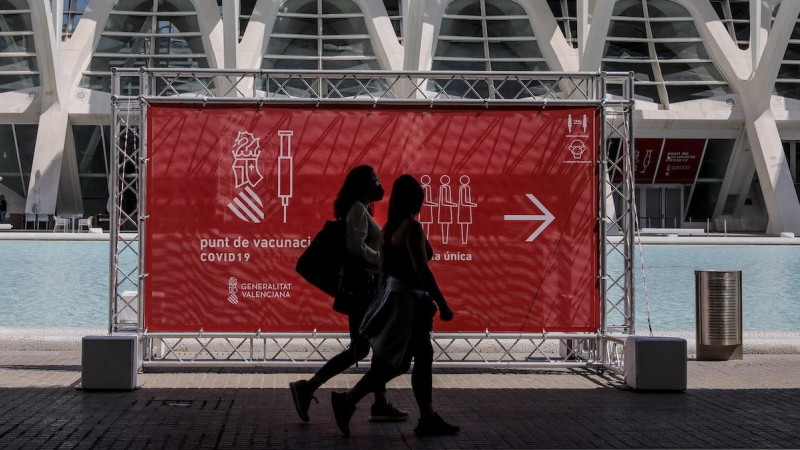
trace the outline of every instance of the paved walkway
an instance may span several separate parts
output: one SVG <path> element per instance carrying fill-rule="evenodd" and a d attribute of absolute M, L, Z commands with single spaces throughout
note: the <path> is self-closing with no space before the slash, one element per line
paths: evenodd
<path fill-rule="evenodd" d="M 306 448 L 449 448 L 800 448 L 800 355 L 746 355 L 743 361 L 715 362 L 688 362 L 688 390 L 684 393 L 641 393 L 626 389 L 619 378 L 608 373 L 567 370 L 435 373 L 434 401 L 442 416 L 464 427 L 460 436 L 422 439 L 413 435 L 416 412 L 407 374 L 390 384 L 390 398 L 413 413 L 411 422 L 396 424 L 367 423 L 368 398 L 362 404 L 351 422 L 352 437 L 342 437 L 334 423 L 330 406 L 330 390 L 343 390 L 357 381 L 358 374 L 341 375 L 319 392 L 320 405 L 312 404 L 310 424 L 296 418 L 287 384 L 308 374 L 260 371 L 226 372 L 215 370 L 139 374 L 141 389 L 130 392 L 87 392 L 76 389 L 80 379 L 80 354 L 76 352 L 0 352 L 0 449 L 75 448 L 85 449 Z"/>

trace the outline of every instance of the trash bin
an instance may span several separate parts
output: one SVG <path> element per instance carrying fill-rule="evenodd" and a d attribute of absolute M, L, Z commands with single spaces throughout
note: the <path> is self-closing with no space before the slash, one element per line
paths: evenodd
<path fill-rule="evenodd" d="M 730 271 L 696 270 L 696 354 L 697 360 L 719 360 L 742 359 L 742 295 L 741 270 Z"/>

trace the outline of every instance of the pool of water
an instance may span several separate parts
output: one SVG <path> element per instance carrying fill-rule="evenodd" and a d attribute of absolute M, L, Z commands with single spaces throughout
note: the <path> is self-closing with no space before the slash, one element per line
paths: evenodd
<path fill-rule="evenodd" d="M 695 269 L 714 270 L 743 270 L 743 331 L 786 331 L 800 329 L 800 277 L 797 270 L 800 266 L 800 246 L 717 246 L 647 245 L 642 248 L 645 270 L 643 278 L 637 251 L 636 272 L 636 327 L 639 332 L 647 331 L 647 304 L 643 282 L 646 278 L 651 322 L 654 331 L 668 331 L 695 330 L 695 299 L 694 273 Z M 108 319 L 108 290 L 109 244 L 104 242 L 66 242 L 0 241 L 0 326 L 27 327 L 106 327 Z M 120 263 L 125 267 L 134 267 L 133 254 Z"/>
<path fill-rule="evenodd" d="M 647 302 L 649 306 L 653 330 L 695 330 L 695 270 L 742 270 L 743 331 L 787 331 L 800 329 L 800 300 L 797 295 L 800 291 L 800 246 L 754 246 L 644 245 L 642 249 L 645 270 L 643 278 L 637 246 L 636 275 L 636 328 L 640 333 L 647 331 Z M 642 280 L 646 280 L 647 291 L 649 295 L 645 296 L 645 284 Z"/>
<path fill-rule="evenodd" d="M 45 241 L 0 241 L 0 326 L 29 327 L 107 327 L 108 322 L 109 274 L 109 244 L 105 242 Z M 135 258 L 130 254 L 127 263 L 132 270 L 135 266 Z"/>

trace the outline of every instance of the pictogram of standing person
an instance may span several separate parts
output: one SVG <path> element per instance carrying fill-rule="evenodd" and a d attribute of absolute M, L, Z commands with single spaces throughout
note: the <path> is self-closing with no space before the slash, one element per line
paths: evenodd
<path fill-rule="evenodd" d="M 422 175 L 420 179 L 424 195 L 422 208 L 420 212 L 420 222 L 422 225 L 426 236 L 430 236 L 430 227 L 434 220 L 434 209 L 439 205 L 433 201 L 433 195 L 432 188 L 430 184 L 431 180 L 430 176 L 426 175 Z"/>
<path fill-rule="evenodd" d="M 452 190 L 449 184 L 450 180 L 449 176 L 443 174 L 440 179 L 441 185 L 439 189 L 438 214 L 438 221 L 441 225 L 442 229 L 442 243 L 447 244 L 449 240 L 450 225 L 453 223 L 454 209 L 459 205 L 453 202 L 452 195 Z"/>
<path fill-rule="evenodd" d="M 472 201 L 471 189 L 469 185 L 471 179 L 466 175 L 462 175 L 460 178 L 460 183 L 458 199 L 458 215 L 457 220 L 460 225 L 461 231 L 461 238 L 462 244 L 467 244 L 470 224 L 472 224 L 472 209 L 478 205 Z"/>

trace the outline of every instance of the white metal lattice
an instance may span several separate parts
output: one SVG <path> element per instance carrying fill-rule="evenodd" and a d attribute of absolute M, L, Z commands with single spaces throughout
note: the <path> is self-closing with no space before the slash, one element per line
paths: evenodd
<path fill-rule="evenodd" d="M 112 191 L 109 333 L 137 332 L 141 345 L 142 365 L 151 367 L 218 366 L 319 366 L 345 347 L 346 334 L 288 333 L 150 333 L 143 327 L 144 239 L 140 231 L 146 215 L 143 190 L 146 171 L 145 143 L 147 106 L 154 104 L 183 104 L 187 105 L 234 104 L 277 105 L 366 104 L 378 107 L 386 104 L 492 106 L 512 105 L 539 108 L 550 106 L 596 106 L 602 114 L 599 201 L 598 279 L 601 298 L 601 326 L 596 333 L 541 333 L 527 334 L 469 333 L 434 334 L 435 364 L 441 367 L 605 367 L 618 372 L 624 371 L 623 337 L 634 332 L 633 235 L 634 231 L 632 162 L 633 132 L 633 82 L 632 73 L 494 72 L 283 71 L 187 69 L 115 69 L 112 79 L 112 123 L 115 151 Z M 609 84 L 622 96 L 607 95 Z"/>

